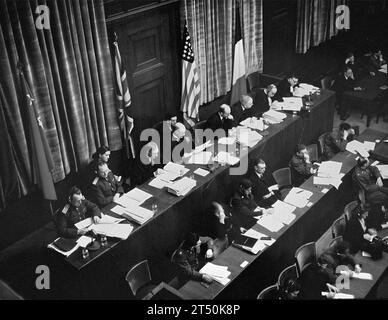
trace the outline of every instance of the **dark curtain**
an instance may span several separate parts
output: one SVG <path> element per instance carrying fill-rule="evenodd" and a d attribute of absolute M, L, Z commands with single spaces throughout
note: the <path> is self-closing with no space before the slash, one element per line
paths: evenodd
<path fill-rule="evenodd" d="M 328 40 L 339 32 L 335 25 L 336 17 L 336 7 L 340 5 L 347 4 L 348 0 L 297 0 L 297 25 L 296 48 L 296 53 L 306 53 L 310 47 L 317 46 L 324 41 Z"/>
<path fill-rule="evenodd" d="M 32 185 L 31 143 L 26 120 L 26 99 L 21 87 L 18 63 L 23 65 L 25 75 L 34 96 L 37 113 L 43 125 L 55 165 L 53 174 L 54 182 L 62 181 L 68 173 L 78 171 L 88 164 L 97 147 L 101 145 L 109 145 L 112 151 L 121 149 L 121 139 L 117 116 L 112 67 L 105 21 L 103 0 L 55 0 L 47 1 L 25 0 L 0 0 L 0 126 L 1 130 L 0 145 L 1 149 L 0 164 L 1 171 L 0 190 L 0 207 L 4 207 L 6 199 L 15 199 L 28 192 Z M 47 5 L 50 10 L 50 29 L 38 30 L 35 25 L 35 21 L 38 16 L 35 12 L 37 5 Z"/>

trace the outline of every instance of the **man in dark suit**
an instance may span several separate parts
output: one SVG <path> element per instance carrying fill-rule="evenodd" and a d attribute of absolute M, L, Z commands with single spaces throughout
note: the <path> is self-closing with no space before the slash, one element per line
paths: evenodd
<path fill-rule="evenodd" d="M 238 127 L 239 123 L 247 119 L 247 118 L 255 116 L 255 111 L 253 105 L 253 100 L 250 96 L 246 95 L 242 95 L 239 102 L 232 106 L 232 110 L 231 113 L 234 119 L 234 125 Z"/>
<path fill-rule="evenodd" d="M 326 135 L 324 139 L 323 153 L 323 157 L 328 160 L 334 157 L 337 153 L 342 152 L 346 150 L 347 143 L 352 141 L 354 138 L 355 132 L 353 128 L 347 123 L 345 122 L 340 124 L 338 131 L 334 131 L 330 134 Z"/>
<path fill-rule="evenodd" d="M 292 97 L 296 86 L 298 85 L 298 77 L 294 74 L 289 74 L 287 77 L 277 84 L 277 93 L 275 99 L 279 101 L 280 101 L 284 100 L 281 98 L 286 97 Z"/>
<path fill-rule="evenodd" d="M 270 185 L 264 177 L 264 175 L 266 168 L 266 164 L 262 159 L 258 158 L 253 161 L 252 166 L 251 173 L 249 178 L 253 185 L 252 190 L 253 195 L 255 200 L 258 205 L 265 207 L 269 207 L 273 205 L 276 201 L 280 199 L 280 194 L 278 191 L 278 187 L 276 184 Z"/>
<path fill-rule="evenodd" d="M 101 208 L 107 205 L 115 200 L 121 196 L 125 192 L 121 184 L 115 177 L 108 167 L 106 163 L 100 160 L 96 165 L 95 170 L 95 176 L 92 182 L 90 190 L 90 195 L 93 201 Z"/>
<path fill-rule="evenodd" d="M 265 209 L 258 206 L 255 201 L 252 192 L 252 182 L 249 180 L 244 178 L 240 183 L 236 191 L 231 200 L 231 204 L 237 224 L 241 227 L 248 229 L 252 227 L 256 222 L 254 217 L 263 215 L 266 211 Z"/>
<path fill-rule="evenodd" d="M 313 167 L 310 161 L 310 157 L 306 148 L 306 146 L 302 144 L 297 146 L 297 152 L 292 158 L 289 164 L 291 170 L 292 182 L 294 186 L 298 186 L 308 179 L 308 178 L 317 171 Z"/>
<path fill-rule="evenodd" d="M 255 98 L 256 101 L 255 104 L 257 107 L 257 111 L 260 116 L 271 108 L 274 98 L 277 92 L 277 87 L 273 84 L 270 85 L 264 89 L 260 89 L 257 94 Z"/>
<path fill-rule="evenodd" d="M 339 105 L 339 109 L 340 119 L 344 121 L 350 116 L 347 112 L 347 105 L 343 103 L 342 98 L 344 92 L 349 91 L 360 91 L 363 89 L 357 85 L 352 70 L 349 66 L 345 66 L 343 72 L 339 75 L 335 81 L 333 88 L 336 92 L 338 105 Z"/>
<path fill-rule="evenodd" d="M 226 135 L 228 134 L 228 130 L 233 128 L 234 122 L 233 116 L 231 114 L 231 110 L 229 106 L 225 104 L 221 105 L 218 111 L 212 115 L 210 117 L 207 121 L 205 127 L 207 129 L 212 129 L 210 130 L 215 131 L 218 129 L 222 129 L 225 131 Z"/>
<path fill-rule="evenodd" d="M 383 58 L 382 52 L 380 48 L 375 48 L 373 51 L 373 53 L 370 58 L 369 63 L 370 67 L 374 70 L 372 71 L 378 72 L 379 70 L 386 62 Z"/>
<path fill-rule="evenodd" d="M 341 63 L 339 69 L 341 73 L 346 66 L 351 68 L 353 72 L 355 79 L 360 79 L 365 77 L 369 75 L 371 76 L 375 76 L 375 73 L 369 64 L 368 61 L 365 62 L 362 57 L 357 59 L 355 57 L 353 53 L 349 52 L 346 56 L 344 60 Z"/>

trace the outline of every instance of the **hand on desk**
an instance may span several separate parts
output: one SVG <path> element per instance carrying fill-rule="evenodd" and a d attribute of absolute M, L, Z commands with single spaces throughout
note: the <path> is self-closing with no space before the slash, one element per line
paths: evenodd
<path fill-rule="evenodd" d="M 95 216 L 92 218 L 93 222 L 93 223 L 98 224 L 100 222 L 100 218 L 97 216 Z"/>
<path fill-rule="evenodd" d="M 206 252 L 205 257 L 208 259 L 214 258 L 213 257 L 214 254 L 212 249 L 208 249 Z"/>
<path fill-rule="evenodd" d="M 118 193 L 116 193 L 113 198 L 113 201 L 115 201 L 119 199 L 120 198 L 120 194 Z"/>
<path fill-rule="evenodd" d="M 360 273 L 362 269 L 360 265 L 358 264 L 356 264 L 355 267 L 355 271 L 353 272 L 357 273 Z"/>
<path fill-rule="evenodd" d="M 81 235 L 81 236 L 86 234 L 88 231 L 88 229 L 86 228 L 81 229 L 77 230 L 77 235 Z"/>
<path fill-rule="evenodd" d="M 202 280 L 206 282 L 207 283 L 212 283 L 213 281 L 213 280 L 209 275 L 203 274 L 202 276 Z"/>

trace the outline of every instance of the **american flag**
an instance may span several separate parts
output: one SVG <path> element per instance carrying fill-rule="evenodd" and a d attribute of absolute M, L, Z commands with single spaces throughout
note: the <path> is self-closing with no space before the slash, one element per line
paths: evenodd
<path fill-rule="evenodd" d="M 189 32 L 188 33 L 187 25 L 185 25 L 183 37 L 183 44 L 184 42 L 182 53 L 182 87 L 181 110 L 184 115 L 185 120 L 192 126 L 196 122 L 193 120 L 197 119 L 200 101 L 200 91 L 199 78 L 194 57 L 194 53 L 192 49 Z"/>
<path fill-rule="evenodd" d="M 119 101 L 119 119 L 120 127 L 124 137 L 124 142 L 127 155 L 128 158 L 132 157 L 135 158 L 135 153 L 133 141 L 131 134 L 134 127 L 134 119 L 130 116 L 129 109 L 131 102 L 131 98 L 129 90 L 126 71 L 122 60 L 117 41 L 114 42 L 115 50 L 115 69 L 117 88 L 117 97 Z"/>

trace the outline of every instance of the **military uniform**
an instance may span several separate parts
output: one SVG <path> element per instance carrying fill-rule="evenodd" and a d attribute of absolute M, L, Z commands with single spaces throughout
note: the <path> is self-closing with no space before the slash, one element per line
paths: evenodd
<path fill-rule="evenodd" d="M 85 199 L 84 199 L 79 207 L 76 207 L 70 204 L 66 204 L 62 210 L 56 215 L 55 220 L 56 225 L 59 236 L 67 238 L 73 238 L 77 237 L 77 229 L 74 225 L 88 217 L 94 217 L 96 216 L 101 217 L 101 213 L 97 205 Z"/>
<path fill-rule="evenodd" d="M 296 154 L 292 158 L 289 165 L 291 169 L 292 179 L 292 181 L 293 185 L 298 186 L 302 184 L 305 181 L 312 175 L 310 171 L 312 167 L 312 163 L 307 163 L 304 157 L 301 157 Z"/>
<path fill-rule="evenodd" d="M 232 198 L 231 203 L 236 221 L 239 226 L 249 229 L 253 225 L 256 223 L 255 216 L 259 216 L 263 214 L 263 211 L 253 212 L 257 207 L 257 205 L 252 194 L 250 196 L 246 196 L 240 192 L 236 192 Z"/>
<path fill-rule="evenodd" d="M 115 195 L 117 193 L 121 194 L 124 193 L 123 187 L 121 185 L 115 178 L 112 172 L 109 172 L 107 179 L 99 177 L 95 177 L 93 181 L 92 180 L 92 185 L 90 189 L 90 195 L 93 200 L 100 208 L 105 206 L 112 202 Z"/>
<path fill-rule="evenodd" d="M 357 166 L 354 171 L 353 175 L 353 179 L 361 189 L 365 191 L 365 196 L 366 200 L 372 204 L 388 204 L 388 187 L 379 187 L 376 183 L 377 179 L 381 177 L 381 175 L 377 167 L 373 166 L 370 166 L 365 169 L 363 169 Z"/>
<path fill-rule="evenodd" d="M 200 265 L 199 262 L 199 256 L 200 254 L 199 249 L 197 252 L 197 246 L 189 249 L 183 248 L 183 242 L 178 249 L 174 252 L 172 260 L 177 264 L 183 275 L 186 280 L 189 279 L 200 281 L 202 280 L 202 275 L 198 271 Z M 213 240 L 209 237 L 200 237 L 201 242 L 201 246 L 205 244 L 208 249 L 213 249 Z"/>

